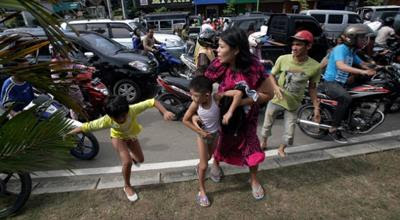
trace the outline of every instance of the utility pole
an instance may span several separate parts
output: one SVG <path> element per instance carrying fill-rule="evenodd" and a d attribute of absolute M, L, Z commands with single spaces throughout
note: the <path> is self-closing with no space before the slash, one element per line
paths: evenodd
<path fill-rule="evenodd" d="M 256 11 L 259 12 L 259 6 L 260 0 L 257 0 L 257 2 Z"/>
<path fill-rule="evenodd" d="M 112 13 L 111 4 L 110 0 L 106 0 L 107 7 L 109 15 L 109 18 L 112 19 Z"/>
<path fill-rule="evenodd" d="M 121 5 L 122 9 L 123 19 L 126 19 L 126 15 L 124 1 L 125 0 L 121 0 Z"/>

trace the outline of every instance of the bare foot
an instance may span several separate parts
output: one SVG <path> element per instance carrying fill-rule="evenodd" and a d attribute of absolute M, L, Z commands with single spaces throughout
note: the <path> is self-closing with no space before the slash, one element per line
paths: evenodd
<path fill-rule="evenodd" d="M 277 151 L 280 157 L 284 158 L 285 156 L 286 158 L 286 154 L 285 151 L 286 145 L 282 144 L 280 145 L 279 146 L 278 151 Z"/>
<path fill-rule="evenodd" d="M 260 146 L 263 151 L 266 151 L 267 149 L 267 139 L 265 138 L 264 137 L 261 141 L 261 146 Z"/>

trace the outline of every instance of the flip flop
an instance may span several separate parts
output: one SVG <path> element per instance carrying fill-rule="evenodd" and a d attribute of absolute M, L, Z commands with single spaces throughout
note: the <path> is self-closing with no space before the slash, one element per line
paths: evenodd
<path fill-rule="evenodd" d="M 252 192 L 252 196 L 257 200 L 263 199 L 265 195 L 265 193 L 263 187 L 260 185 L 259 185 L 255 187 L 252 185 L 251 184 Z"/>
<path fill-rule="evenodd" d="M 125 187 L 123 187 L 123 189 L 129 201 L 134 202 L 138 200 L 138 196 L 136 192 L 132 195 L 130 197 L 128 194 L 126 190 L 125 191 Z"/>
<path fill-rule="evenodd" d="M 200 191 L 196 196 L 196 202 L 202 207 L 208 207 L 210 206 L 210 202 L 207 196 L 206 195 L 202 196 L 200 195 Z"/>
<path fill-rule="evenodd" d="M 223 171 L 221 167 L 219 165 L 216 171 L 214 164 L 213 166 L 212 164 L 210 171 L 210 178 L 213 182 L 217 183 L 220 182 L 223 175 Z"/>

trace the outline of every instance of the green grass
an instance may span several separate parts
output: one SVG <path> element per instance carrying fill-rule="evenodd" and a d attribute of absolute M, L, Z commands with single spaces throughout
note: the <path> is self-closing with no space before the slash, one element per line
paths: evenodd
<path fill-rule="evenodd" d="M 312 163 L 260 172 L 260 178 L 266 191 L 266 198 L 260 201 L 256 201 L 252 198 L 248 181 L 248 175 L 244 174 L 226 177 L 221 183 L 217 184 L 208 180 L 206 184 L 209 197 L 212 202 L 212 206 L 208 208 L 199 208 L 194 199 L 197 192 L 197 181 L 148 186 L 137 188 L 141 200 L 135 203 L 129 203 L 124 194 L 122 188 L 109 190 L 100 190 L 32 196 L 23 210 L 15 219 L 208 219 L 356 219 L 400 219 L 400 151 L 388 151 L 367 155 Z"/>

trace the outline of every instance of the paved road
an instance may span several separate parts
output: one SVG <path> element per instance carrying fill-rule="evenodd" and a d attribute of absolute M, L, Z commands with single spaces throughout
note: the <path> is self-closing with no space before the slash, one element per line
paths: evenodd
<path fill-rule="evenodd" d="M 150 109 L 139 116 L 138 120 L 143 126 L 143 130 L 139 137 L 140 142 L 143 150 L 146 163 L 150 163 L 193 159 L 197 159 L 197 149 L 195 143 L 195 133 L 188 129 L 180 122 L 169 122 L 163 121 L 161 115 L 154 109 Z M 88 161 L 81 161 L 77 160 L 72 162 L 75 168 L 93 168 L 100 167 L 119 166 L 120 162 L 110 143 L 109 130 L 94 133 L 100 144 L 100 153 L 94 160 Z M 396 129 L 400 129 L 400 114 L 387 115 L 385 122 L 372 133 L 378 133 Z M 273 129 L 273 135 L 269 141 L 270 148 L 276 148 L 281 140 L 283 128 L 283 120 L 277 120 Z M 295 140 L 295 145 L 301 145 L 330 140 L 317 140 L 306 136 L 296 127 Z M 259 129 L 262 124 L 264 116 L 264 111 L 261 112 L 259 120 Z"/>

